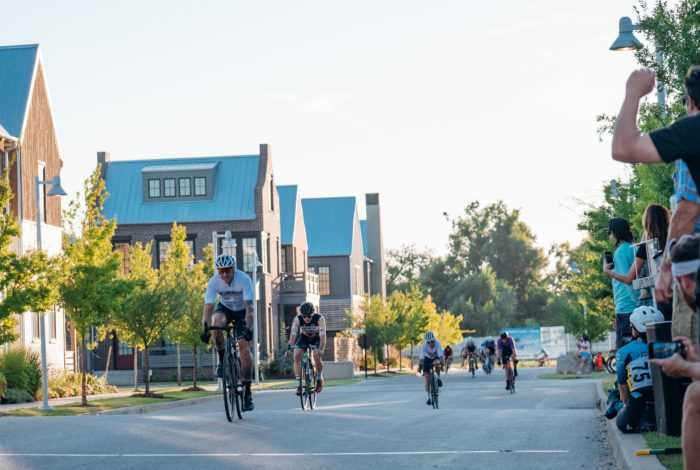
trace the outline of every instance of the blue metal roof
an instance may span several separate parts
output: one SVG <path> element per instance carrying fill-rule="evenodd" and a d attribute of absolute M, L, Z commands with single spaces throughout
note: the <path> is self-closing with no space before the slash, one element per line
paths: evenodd
<path fill-rule="evenodd" d="M 296 210 L 298 189 L 296 185 L 285 185 L 277 187 L 279 197 L 280 213 L 281 237 L 281 245 L 292 245 L 293 243 L 296 215 Z"/>
<path fill-rule="evenodd" d="M 256 218 L 255 203 L 255 189 L 258 178 L 260 155 L 249 155 L 247 156 L 229 156 L 116 161 L 107 163 L 106 172 L 106 188 L 109 194 L 104 204 L 104 213 L 107 218 L 115 218 L 118 224 L 173 223 L 242 220 L 251 220 Z M 219 163 L 216 172 L 213 199 L 190 201 L 179 199 L 154 202 L 144 202 L 142 169 L 153 164 L 168 165 L 197 164 L 195 163 Z"/>
<path fill-rule="evenodd" d="M 355 197 L 338 197 L 334 198 L 318 198 L 302 199 L 302 204 L 309 251 L 308 256 L 348 256 L 352 254 L 354 222 L 356 217 L 356 202 Z"/>
<path fill-rule="evenodd" d="M 38 44 L 29 45 L 9 46 L 0 47 L 0 121 L 9 134 L 20 138 L 27 108 L 32 80 L 34 73 L 38 50 Z"/>
<path fill-rule="evenodd" d="M 363 244 L 364 256 L 367 257 L 368 255 L 368 248 L 367 227 L 367 220 L 361 220 L 360 223 L 361 232 Z"/>

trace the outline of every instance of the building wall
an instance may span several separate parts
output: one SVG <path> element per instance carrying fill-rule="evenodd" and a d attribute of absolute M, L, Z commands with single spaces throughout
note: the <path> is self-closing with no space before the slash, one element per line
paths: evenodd
<path fill-rule="evenodd" d="M 352 252 L 349 259 L 350 261 L 349 271 L 352 283 L 352 295 L 361 295 L 365 293 L 365 286 L 364 251 L 362 238 L 359 219 L 356 215 L 353 227 L 353 239 Z"/>
<path fill-rule="evenodd" d="M 329 299 L 349 298 L 351 295 L 351 275 L 350 270 L 349 257 L 345 256 L 331 256 L 327 257 L 309 257 L 309 267 L 330 266 L 330 286 L 331 294 L 327 296 L 322 296 L 320 300 Z"/>

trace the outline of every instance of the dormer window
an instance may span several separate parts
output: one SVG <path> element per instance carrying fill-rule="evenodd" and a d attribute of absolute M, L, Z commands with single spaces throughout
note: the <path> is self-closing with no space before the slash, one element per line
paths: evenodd
<path fill-rule="evenodd" d="M 176 195 L 176 191 L 175 178 L 164 178 L 163 181 L 163 189 L 164 197 L 175 197 Z"/>
<path fill-rule="evenodd" d="M 187 201 L 212 199 L 214 195 L 216 175 L 218 163 L 194 163 L 188 164 L 151 165 L 141 168 L 144 187 L 144 202 L 164 202 L 165 197 L 170 201 Z"/>
<path fill-rule="evenodd" d="M 148 192 L 149 198 L 160 198 L 161 196 L 160 181 L 159 179 L 149 179 L 148 182 Z"/>

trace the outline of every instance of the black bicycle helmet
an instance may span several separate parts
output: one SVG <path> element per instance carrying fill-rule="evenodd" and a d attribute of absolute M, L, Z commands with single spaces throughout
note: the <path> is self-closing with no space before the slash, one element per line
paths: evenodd
<path fill-rule="evenodd" d="M 302 304 L 301 304 L 299 309 L 302 316 L 310 316 L 314 314 L 315 310 L 315 309 L 314 305 L 310 302 L 306 302 Z"/>

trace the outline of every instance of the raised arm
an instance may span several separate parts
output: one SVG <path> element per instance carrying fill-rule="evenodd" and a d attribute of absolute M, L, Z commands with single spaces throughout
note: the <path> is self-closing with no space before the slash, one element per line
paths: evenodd
<path fill-rule="evenodd" d="M 655 82 L 655 73 L 648 69 L 641 69 L 633 72 L 628 79 L 626 86 L 626 94 L 615 124 L 612 145 L 612 156 L 614 160 L 627 163 L 661 163 L 662 159 L 650 137 L 641 133 L 637 125 L 637 117 L 641 98 L 653 90 Z"/>

